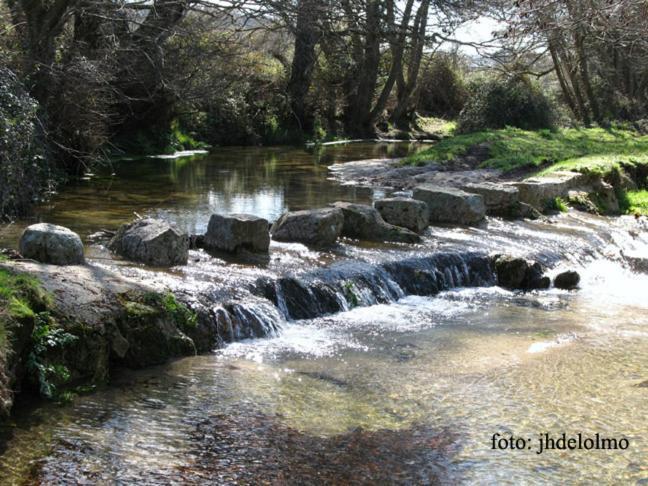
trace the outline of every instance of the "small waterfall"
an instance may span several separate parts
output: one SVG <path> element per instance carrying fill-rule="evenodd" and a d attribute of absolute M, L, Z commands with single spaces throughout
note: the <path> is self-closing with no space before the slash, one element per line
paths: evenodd
<path fill-rule="evenodd" d="M 425 257 L 418 257 L 378 264 L 371 264 L 363 262 L 342 262 L 298 276 L 286 276 L 275 279 L 264 278 L 258 280 L 253 291 L 271 301 L 279 309 L 286 319 L 309 319 L 348 310 L 352 308 L 394 302 L 407 295 L 434 295 L 442 291 L 461 286 L 490 286 L 496 282 L 491 265 L 491 260 L 486 254 L 475 252 L 444 252 Z"/>

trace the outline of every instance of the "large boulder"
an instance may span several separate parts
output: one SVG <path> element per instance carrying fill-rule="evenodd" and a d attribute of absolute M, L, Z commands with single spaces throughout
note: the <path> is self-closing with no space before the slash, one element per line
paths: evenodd
<path fill-rule="evenodd" d="M 20 239 L 19 245 L 21 254 L 26 258 L 35 260 L 44 263 L 59 265 L 75 265 L 84 263 L 84 247 L 79 235 L 64 227 L 45 223 L 32 225 L 25 229 Z"/>
<path fill-rule="evenodd" d="M 344 217 L 341 209 L 329 208 L 307 210 L 284 213 L 274 224 L 271 229 L 272 238 L 278 241 L 289 241 L 300 242 L 309 245 L 319 247 L 325 247 L 333 245 L 341 234 L 344 222 Z"/>
<path fill-rule="evenodd" d="M 566 271 L 557 275 L 554 280 L 554 287 L 567 290 L 571 290 L 577 288 L 580 282 L 580 275 L 575 271 Z"/>
<path fill-rule="evenodd" d="M 526 260 L 526 259 L 500 255 L 495 257 L 494 262 L 495 271 L 497 279 L 497 284 L 501 287 L 513 290 L 522 290 L 545 289 L 549 288 L 550 284 L 550 279 L 543 275 L 543 271 L 542 267 L 539 263 Z"/>
<path fill-rule="evenodd" d="M 378 200 L 374 202 L 374 207 L 380 214 L 385 221 L 390 224 L 406 228 L 415 232 L 420 233 L 429 225 L 429 215 L 427 206 L 424 202 L 405 197 L 392 197 Z"/>
<path fill-rule="evenodd" d="M 188 259 L 189 237 L 167 222 L 148 218 L 138 220 L 122 226 L 110 242 L 108 248 L 125 258 L 152 266 L 165 267 L 187 264 Z"/>
<path fill-rule="evenodd" d="M 245 214 L 239 214 L 225 215 L 213 214 L 210 219 L 207 232 L 205 235 L 203 243 L 205 249 L 230 252 L 236 252 L 243 249 L 261 253 L 267 253 L 270 245 L 269 224 L 267 220 L 256 216 Z"/>
<path fill-rule="evenodd" d="M 491 182 L 483 182 L 481 183 L 469 183 L 463 186 L 463 190 L 469 193 L 478 194 L 483 197 L 487 213 L 498 216 L 510 216 L 517 206 L 519 201 L 519 192 L 518 188 L 510 185 L 499 184 Z"/>
<path fill-rule="evenodd" d="M 486 208 L 482 195 L 468 193 L 459 189 L 438 186 L 430 184 L 423 184 L 414 189 L 413 197 L 426 203 L 428 207 L 430 220 L 431 223 L 451 223 L 463 225 L 469 225 L 478 223 L 484 219 L 486 212 Z"/>
<path fill-rule="evenodd" d="M 546 176 L 527 179 L 521 182 L 512 183 L 513 186 L 518 188 L 520 201 L 541 210 L 551 201 L 558 197 L 566 197 L 569 191 L 573 189 L 589 185 L 591 178 L 581 173 L 565 171 L 563 172 L 556 172 Z"/>
<path fill-rule="evenodd" d="M 388 241 L 393 242 L 416 243 L 421 240 L 419 235 L 408 229 L 397 226 L 387 223 L 376 209 L 370 206 L 366 205 L 344 202 L 337 202 L 332 205 L 342 210 L 344 217 L 344 223 L 342 231 L 342 235 L 352 238 L 371 241 Z"/>

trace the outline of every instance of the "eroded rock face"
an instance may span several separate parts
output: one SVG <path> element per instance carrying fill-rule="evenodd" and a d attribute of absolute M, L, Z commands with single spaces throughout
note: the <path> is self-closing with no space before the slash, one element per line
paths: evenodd
<path fill-rule="evenodd" d="M 35 260 L 42 263 L 46 263 L 58 265 L 75 265 L 84 263 L 84 255 L 83 244 L 79 236 L 67 228 L 60 226 L 45 223 L 41 223 L 27 227 L 20 238 L 20 253 L 26 258 Z"/>
<path fill-rule="evenodd" d="M 550 287 L 550 279 L 543 275 L 543 271 L 542 267 L 539 263 L 526 260 L 527 259 L 501 255 L 495 257 L 494 263 L 497 280 L 497 284 L 502 287 L 513 290 L 522 290 L 545 289 Z"/>
<path fill-rule="evenodd" d="M 165 267 L 187 264 L 188 259 L 189 237 L 167 222 L 154 219 L 142 219 L 122 226 L 108 245 L 111 250 L 125 258 L 152 266 Z"/>
<path fill-rule="evenodd" d="M 429 224 L 429 213 L 426 204 L 422 201 L 404 197 L 389 198 L 381 199 L 374 202 L 374 207 L 380 214 L 385 221 L 390 224 L 406 228 L 417 233 L 421 233 Z"/>
<path fill-rule="evenodd" d="M 554 287 L 562 289 L 569 290 L 577 288 L 580 281 L 580 275 L 575 271 L 567 271 L 561 273 L 555 277 L 554 282 Z"/>
<path fill-rule="evenodd" d="M 519 192 L 518 188 L 510 185 L 499 184 L 490 182 L 483 182 L 481 183 L 470 183 L 463 186 L 463 190 L 469 193 L 478 194 L 483 197 L 487 213 L 498 216 L 510 216 L 517 206 L 519 202 Z"/>
<path fill-rule="evenodd" d="M 345 202 L 336 202 L 333 206 L 340 209 L 343 213 L 344 217 L 344 222 L 342 235 L 352 238 L 356 238 L 371 241 L 382 241 L 412 243 L 416 243 L 420 241 L 420 236 L 412 231 L 408 229 L 387 223 L 376 209 L 370 206 Z"/>
<path fill-rule="evenodd" d="M 486 210 L 484 199 L 481 195 L 468 193 L 459 189 L 425 184 L 415 188 L 413 197 L 426 203 L 428 207 L 430 220 L 431 223 L 452 223 L 462 225 L 469 225 L 478 223 L 485 218 Z"/>
<path fill-rule="evenodd" d="M 274 223 L 271 230 L 272 238 L 278 241 L 289 241 L 298 242 L 317 247 L 327 247 L 333 245 L 341 234 L 344 223 L 344 217 L 342 211 L 336 208 L 323 208 L 319 209 L 298 211 L 285 213 Z"/>
<path fill-rule="evenodd" d="M 225 215 L 213 214 L 210 220 L 207 232 L 204 238 L 203 244 L 205 249 L 232 252 L 236 252 L 242 249 L 262 253 L 267 253 L 270 245 L 269 224 L 267 220 L 256 216 L 245 214 L 239 214 Z"/>

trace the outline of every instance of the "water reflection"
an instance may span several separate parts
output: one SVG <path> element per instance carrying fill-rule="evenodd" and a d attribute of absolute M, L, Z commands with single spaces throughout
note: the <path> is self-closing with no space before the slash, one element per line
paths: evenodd
<path fill-rule="evenodd" d="M 328 164 L 371 158 L 400 157 L 425 147 L 421 144 L 399 143 L 382 144 L 355 143 L 311 149 L 288 147 L 242 147 L 215 148 L 210 155 L 168 159 L 122 160 L 98 170 L 96 176 L 67 187 L 47 205 L 38 209 L 34 219 L 67 226 L 84 236 L 101 228 L 113 228 L 133 218 L 135 212 L 143 216 L 150 215 L 175 221 L 184 231 L 195 232 L 205 231 L 211 213 L 247 212 L 273 220 L 285 211 L 324 206 L 338 200 L 365 202 L 372 200 L 371 190 L 341 186 L 328 179 Z M 0 244 L 14 247 L 19 231 L 31 221 L 23 221 L 0 232 Z"/>

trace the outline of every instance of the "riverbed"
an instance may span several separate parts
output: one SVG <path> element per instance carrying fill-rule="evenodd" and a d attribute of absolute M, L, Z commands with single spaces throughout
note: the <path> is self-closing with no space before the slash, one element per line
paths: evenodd
<path fill-rule="evenodd" d="M 346 240 L 332 252 L 319 252 L 297 245 L 272 243 L 270 263 L 230 262 L 195 251 L 187 268 L 159 273 L 112 259 L 99 244 L 86 249 L 93 262 L 134 278 L 218 285 L 288 272 L 304 275 L 351 262 L 366 266 L 440 253 L 501 252 L 537 258 L 554 274 L 564 268 L 576 268 L 583 277 L 578 291 L 511 292 L 492 286 L 465 286 L 461 275 L 448 276 L 456 284 L 434 296 L 409 295 L 396 289 L 381 299 L 359 293 L 360 304 L 337 313 L 296 320 L 279 311 L 278 331 L 270 337 L 233 343 L 209 354 L 138 372 L 122 371 L 109 386 L 65 405 L 18 405 L 13 421 L 3 428 L 0 481 L 9 484 L 95 483 L 286 484 L 350 483 L 532 484 L 569 483 L 640 484 L 648 478 L 648 424 L 646 417 L 648 346 L 648 275 L 633 271 L 624 255 L 648 254 L 646 223 L 631 217 L 607 218 L 572 212 L 540 221 L 511 222 L 494 219 L 477 228 L 429 227 L 421 245 L 368 245 Z M 248 212 L 274 220 L 284 211 L 322 206 L 338 200 L 368 202 L 386 193 L 382 188 L 361 188 L 332 181 L 328 165 L 347 161 L 403 155 L 421 146 L 349 144 L 312 152 L 299 149 L 224 149 L 204 158 L 122 162 L 65 190 L 37 212 L 37 218 L 68 226 L 84 236 L 132 219 L 134 212 L 169 219 L 190 233 L 204 232 L 211 212 Z M 626 438 L 630 446 L 626 450 L 549 450 L 537 455 L 535 440 L 543 433 Z M 532 438 L 532 450 L 492 450 L 492 436 Z M 2 243 L 14 245 L 24 221 L 3 230 Z"/>

